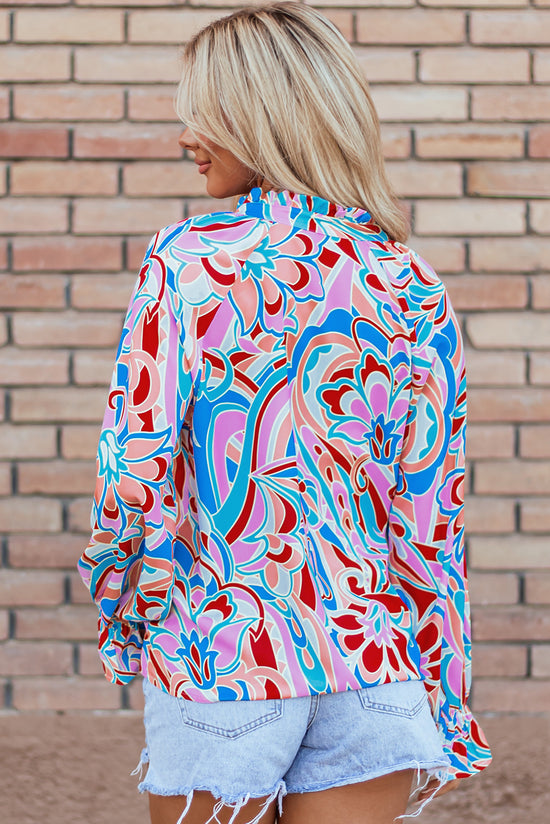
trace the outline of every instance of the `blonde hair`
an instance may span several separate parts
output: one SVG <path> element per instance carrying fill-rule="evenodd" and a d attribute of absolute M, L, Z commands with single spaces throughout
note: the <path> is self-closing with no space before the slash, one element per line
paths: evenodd
<path fill-rule="evenodd" d="M 314 195 L 345 206 L 356 206 L 368 211 L 379 225 L 395 240 L 405 241 L 408 234 L 408 223 L 386 176 L 381 145 L 379 121 L 363 74 L 349 44 L 334 25 L 314 9 L 296 2 L 274 2 L 261 6 L 245 8 L 208 24 L 189 41 L 185 48 L 183 72 L 176 99 L 177 114 L 199 140 L 201 136 L 228 150 L 253 171 L 251 176 L 268 181 L 272 188 Z"/>

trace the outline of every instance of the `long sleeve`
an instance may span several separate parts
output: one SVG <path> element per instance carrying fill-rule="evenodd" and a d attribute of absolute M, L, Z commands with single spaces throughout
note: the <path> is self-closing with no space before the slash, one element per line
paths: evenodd
<path fill-rule="evenodd" d="M 142 622 L 165 617 L 170 608 L 173 579 L 173 546 L 177 513 L 173 476 L 173 458 L 192 391 L 194 342 L 186 339 L 176 292 L 170 284 L 171 277 L 160 252 L 160 239 L 157 234 L 148 249 L 127 314 L 116 359 L 97 455 L 97 478 L 92 515 L 92 532 L 90 543 L 79 561 L 79 571 L 99 609 L 100 654 L 108 677 L 119 684 L 131 679 L 139 667 Z"/>
<path fill-rule="evenodd" d="M 470 684 L 471 638 L 465 560 L 463 514 L 465 458 L 466 386 L 461 337 L 456 319 L 441 285 L 429 299 L 430 315 L 418 311 L 416 327 L 417 336 L 412 355 L 412 398 L 403 451 L 398 470 L 396 494 L 392 503 L 389 526 L 390 572 L 393 582 L 410 608 L 414 633 L 421 655 L 420 665 L 436 722 L 455 777 L 465 776 L 484 768 L 491 759 L 487 744 L 467 706 Z"/>

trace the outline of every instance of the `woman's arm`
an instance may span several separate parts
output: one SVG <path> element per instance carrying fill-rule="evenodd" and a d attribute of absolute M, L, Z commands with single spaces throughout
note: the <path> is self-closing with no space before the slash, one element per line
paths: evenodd
<path fill-rule="evenodd" d="M 465 776 L 484 768 L 489 763 L 490 754 L 485 740 L 467 706 L 470 687 L 471 637 L 465 559 L 463 518 L 465 455 L 466 389 L 462 343 L 457 322 L 442 286 L 438 301 L 432 301 L 431 317 L 422 319 L 423 325 L 413 350 L 413 392 L 403 451 L 398 472 L 397 489 L 390 513 L 389 530 L 391 577 L 411 610 L 414 634 L 420 650 L 420 664 L 434 715 L 455 777 Z"/>
<path fill-rule="evenodd" d="M 79 561 L 79 571 L 100 611 L 100 653 L 111 680 L 123 682 L 135 674 L 141 645 L 140 623 L 164 617 L 169 612 L 173 582 L 172 544 L 175 531 L 176 497 L 173 485 L 173 456 L 192 392 L 194 347 L 185 337 L 176 293 L 170 284 L 170 273 L 160 252 L 158 234 L 148 249 L 127 314 L 116 359 L 97 455 L 97 478 L 92 515 L 92 532 L 90 543 Z"/>

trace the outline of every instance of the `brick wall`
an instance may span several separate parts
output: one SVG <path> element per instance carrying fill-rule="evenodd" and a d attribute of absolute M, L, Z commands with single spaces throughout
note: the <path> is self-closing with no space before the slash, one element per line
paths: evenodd
<path fill-rule="evenodd" d="M 235 0 L 74 0 L 22 0 L 0 7 L 0 298 L 5 311 L 0 323 L 0 505 L 0 704 L 18 710 L 115 708 L 140 705 L 138 689 L 113 689 L 101 676 L 95 650 L 96 613 L 73 568 L 87 538 L 96 441 L 121 320 L 147 239 L 162 225 L 211 208 L 193 165 L 182 160 L 172 102 L 181 42 Z M 414 246 L 441 272 L 463 321 L 469 368 L 468 546 L 476 644 L 474 706 L 479 711 L 550 711 L 550 202 L 550 0 L 324 0 L 318 3 L 356 46 L 381 117 L 390 174 L 399 193 L 411 204 Z"/>

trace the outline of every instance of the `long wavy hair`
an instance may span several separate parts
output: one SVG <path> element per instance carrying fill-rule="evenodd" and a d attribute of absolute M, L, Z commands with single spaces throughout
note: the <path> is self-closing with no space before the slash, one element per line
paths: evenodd
<path fill-rule="evenodd" d="M 228 150 L 252 171 L 250 177 L 266 181 L 270 188 L 316 195 L 335 203 L 366 209 L 393 240 L 405 241 L 408 235 L 408 223 L 386 175 L 381 145 L 379 121 L 363 73 L 349 44 L 334 25 L 314 9 L 296 2 L 274 2 L 260 6 L 244 8 L 207 25 L 188 42 L 184 51 L 183 72 L 176 98 L 176 112 L 200 142 L 201 137 Z"/>

